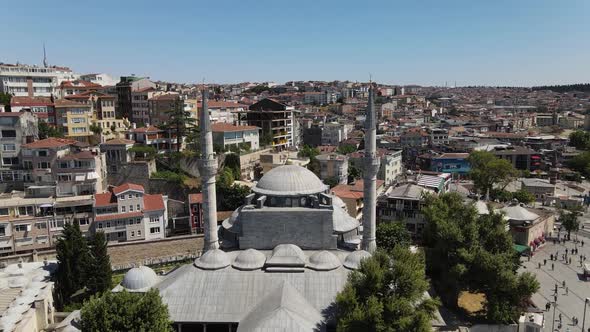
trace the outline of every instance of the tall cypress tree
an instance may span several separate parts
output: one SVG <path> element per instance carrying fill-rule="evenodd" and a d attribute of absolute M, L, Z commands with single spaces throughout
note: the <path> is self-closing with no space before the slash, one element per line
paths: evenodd
<path fill-rule="evenodd" d="M 62 232 L 62 236 L 57 241 L 56 247 L 58 266 L 55 275 L 55 285 L 56 301 L 59 308 L 70 303 L 72 295 L 84 287 L 87 276 L 87 267 L 89 264 L 89 258 L 87 242 L 82 235 L 78 224 L 65 224 Z"/>
<path fill-rule="evenodd" d="M 107 241 L 103 232 L 97 232 L 90 242 L 90 261 L 89 270 L 87 271 L 88 279 L 86 285 L 90 294 L 101 293 L 110 290 L 112 283 L 112 272 L 110 259 L 107 250 Z"/>

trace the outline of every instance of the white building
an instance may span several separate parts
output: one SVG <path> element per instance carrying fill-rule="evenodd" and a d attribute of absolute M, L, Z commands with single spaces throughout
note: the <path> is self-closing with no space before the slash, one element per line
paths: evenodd
<path fill-rule="evenodd" d="M 213 137 L 213 141 L 214 145 L 222 145 L 224 148 L 230 146 L 239 146 L 245 144 L 249 146 L 250 150 L 259 150 L 259 128 L 254 126 L 237 126 L 225 123 L 213 123 L 211 126 Z"/>
<path fill-rule="evenodd" d="M 341 142 L 347 139 L 347 133 L 344 125 L 337 123 L 327 123 L 322 129 L 321 145 L 337 145 Z"/>
<path fill-rule="evenodd" d="M 55 67 L 51 67 L 47 68 L 34 66 L 24 65 L 0 64 L 0 91 L 11 94 L 14 96 L 41 96 L 48 97 L 55 93 L 55 89 L 59 85 L 58 80 L 58 73 Z"/>
<path fill-rule="evenodd" d="M 103 73 L 92 73 L 94 74 L 90 74 L 80 75 L 80 79 L 85 81 L 89 81 L 93 83 L 98 84 L 102 86 L 113 86 L 115 85 L 119 82 L 111 76 L 107 74 Z"/>
<path fill-rule="evenodd" d="M 385 185 L 389 185 L 393 184 L 396 180 L 398 176 L 402 175 L 402 151 L 400 150 L 398 151 L 388 152 L 381 157 L 381 164 L 378 176 L 379 179 L 383 179 L 385 181 Z"/>
<path fill-rule="evenodd" d="M 94 231 L 104 231 L 106 236 L 109 241 L 124 241 L 147 240 L 157 239 L 165 237 L 166 224 L 167 218 L 167 197 L 160 194 L 151 195 L 146 193 L 143 186 L 137 184 L 128 183 L 115 187 L 109 192 L 95 195 L 94 210 L 95 208 L 95 218 Z"/>

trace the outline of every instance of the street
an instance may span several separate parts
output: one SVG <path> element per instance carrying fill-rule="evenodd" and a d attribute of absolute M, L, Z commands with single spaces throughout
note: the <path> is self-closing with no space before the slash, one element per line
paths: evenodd
<path fill-rule="evenodd" d="M 529 262 L 525 256 L 521 259 L 523 263 L 520 271 L 528 271 L 535 274 L 540 284 L 540 290 L 531 298 L 539 309 L 545 309 L 546 303 L 554 302 L 555 288 L 557 284 L 557 306 L 555 310 L 555 331 L 582 331 L 583 318 L 586 298 L 590 297 L 590 281 L 585 281 L 583 277 L 583 270 L 580 264 L 580 255 L 590 256 L 590 239 L 582 236 L 578 236 L 579 241 L 584 241 L 584 247 L 580 242 L 577 246 L 579 253 L 571 256 L 571 250 L 577 247 L 573 241 L 568 241 L 564 244 L 555 244 L 550 240 L 537 250 Z M 545 331 L 551 331 L 554 307 L 553 303 L 550 310 L 545 312 Z M 587 332 L 590 325 L 590 313 L 587 313 L 585 328 Z M 571 258 L 571 265 L 566 263 L 562 256 L 568 251 L 567 259 Z M 560 313 L 562 318 L 562 327 L 558 330 Z M 557 254 L 558 259 L 552 261 L 549 256 Z M 578 320 L 578 325 L 573 324 L 572 320 L 575 316 Z M 590 312 L 590 302 L 586 309 Z M 572 239 L 576 238 L 572 233 Z M 562 285 L 565 280 L 565 287 Z M 566 232 L 561 232 L 562 236 Z"/>

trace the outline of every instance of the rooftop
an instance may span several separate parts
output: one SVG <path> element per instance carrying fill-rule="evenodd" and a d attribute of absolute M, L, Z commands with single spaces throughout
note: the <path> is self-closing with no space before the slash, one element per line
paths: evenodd
<path fill-rule="evenodd" d="M 264 195 L 279 196 L 293 196 L 315 194 L 324 192 L 329 188 L 315 174 L 306 168 L 295 165 L 284 165 L 272 169 L 264 175 L 252 190 L 256 193 Z"/>

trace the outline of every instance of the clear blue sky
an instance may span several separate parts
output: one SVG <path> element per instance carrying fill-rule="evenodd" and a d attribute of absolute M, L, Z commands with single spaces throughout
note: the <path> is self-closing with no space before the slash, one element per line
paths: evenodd
<path fill-rule="evenodd" d="M 77 72 L 107 72 L 116 76 L 133 73 L 176 82 L 218 82 L 310 80 L 353 80 L 366 81 L 371 73 L 374 80 L 385 83 L 439 85 L 448 84 L 517 85 L 590 82 L 590 0 L 465 0 L 343 1 L 308 0 L 288 1 L 279 0 L 235 1 L 129 1 L 125 0 L 75 1 L 40 1 L 7 1 L 2 4 L 0 62 L 42 63 L 42 46 L 45 41 L 50 64 L 69 66 Z"/>

